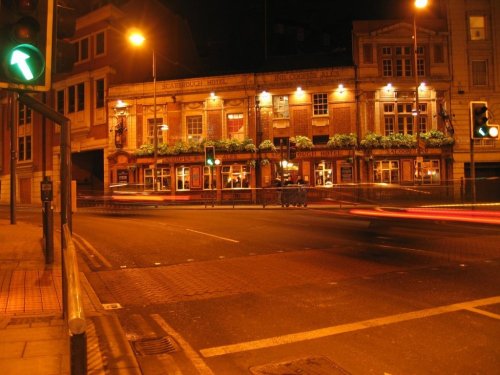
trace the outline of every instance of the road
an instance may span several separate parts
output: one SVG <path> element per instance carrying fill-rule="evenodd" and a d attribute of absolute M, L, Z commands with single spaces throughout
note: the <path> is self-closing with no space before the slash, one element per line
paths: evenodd
<path fill-rule="evenodd" d="M 469 374 L 496 374 L 500 365 L 500 256 L 498 227 L 460 223 L 434 222 L 377 221 L 376 229 L 365 219 L 354 220 L 344 211 L 325 208 L 247 209 L 162 208 L 111 212 L 81 211 L 73 216 L 73 231 L 85 274 L 103 303 L 113 306 L 136 352 L 144 374 Z"/>

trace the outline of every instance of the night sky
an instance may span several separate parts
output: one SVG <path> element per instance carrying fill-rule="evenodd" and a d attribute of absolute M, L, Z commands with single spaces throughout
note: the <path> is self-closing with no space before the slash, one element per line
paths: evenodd
<path fill-rule="evenodd" d="M 413 0 L 352 0 L 343 2 L 334 0 L 161 0 L 184 18 L 189 24 L 201 59 L 207 70 L 213 73 L 282 69 L 286 63 L 290 68 L 317 67 L 328 65 L 351 65 L 351 26 L 353 20 L 374 19 L 408 19 L 412 18 Z M 431 1 L 427 14 L 439 17 L 438 0 Z M 299 27 L 303 31 L 305 40 L 297 44 L 296 31 Z M 284 30 L 282 34 L 276 33 L 277 24 Z M 324 45 L 324 38 L 328 38 L 328 47 Z"/>

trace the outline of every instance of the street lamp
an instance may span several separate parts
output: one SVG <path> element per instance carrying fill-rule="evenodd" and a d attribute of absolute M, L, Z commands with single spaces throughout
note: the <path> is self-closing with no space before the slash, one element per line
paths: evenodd
<path fill-rule="evenodd" d="M 416 132 L 417 150 L 416 171 L 417 179 L 419 179 L 421 174 L 421 165 L 422 161 L 421 157 L 420 140 L 420 128 L 419 130 L 420 122 L 419 97 L 419 86 L 420 86 L 418 74 L 418 66 L 417 68 L 418 60 L 417 30 L 416 21 L 417 12 L 416 10 L 426 8 L 428 1 L 426 0 L 415 0 L 414 4 L 416 9 L 413 14 L 413 44 L 414 64 L 415 90 L 415 110 L 413 114 L 414 116 L 414 128 Z"/>
<path fill-rule="evenodd" d="M 154 116 L 153 125 L 153 156 L 154 160 L 153 165 L 153 186 L 154 192 L 158 190 L 157 182 L 158 150 L 158 130 L 157 126 L 156 91 L 156 55 L 154 47 L 152 47 L 152 65 L 153 87 L 153 118 Z M 136 46 L 140 46 L 144 43 L 146 39 L 141 33 L 137 31 L 130 32 L 129 39 L 130 43 Z"/>

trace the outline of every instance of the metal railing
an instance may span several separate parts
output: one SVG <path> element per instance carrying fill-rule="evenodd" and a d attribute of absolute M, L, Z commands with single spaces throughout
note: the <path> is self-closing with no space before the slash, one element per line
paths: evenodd
<path fill-rule="evenodd" d="M 71 233 L 67 224 L 63 224 L 63 228 L 65 241 L 65 247 L 62 252 L 63 286 L 63 312 L 69 329 L 70 337 L 70 375 L 82 375 L 87 374 L 87 351 L 86 328 L 86 323 L 83 305 L 83 296 L 80 285 L 79 275 L 76 252 Z"/>

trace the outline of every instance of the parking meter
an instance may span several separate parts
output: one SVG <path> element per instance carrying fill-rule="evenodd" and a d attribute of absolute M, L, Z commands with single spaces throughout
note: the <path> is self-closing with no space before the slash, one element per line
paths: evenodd
<path fill-rule="evenodd" d="M 40 182 L 41 188 L 41 198 L 42 202 L 51 202 L 53 199 L 53 183 L 47 178 Z"/>

